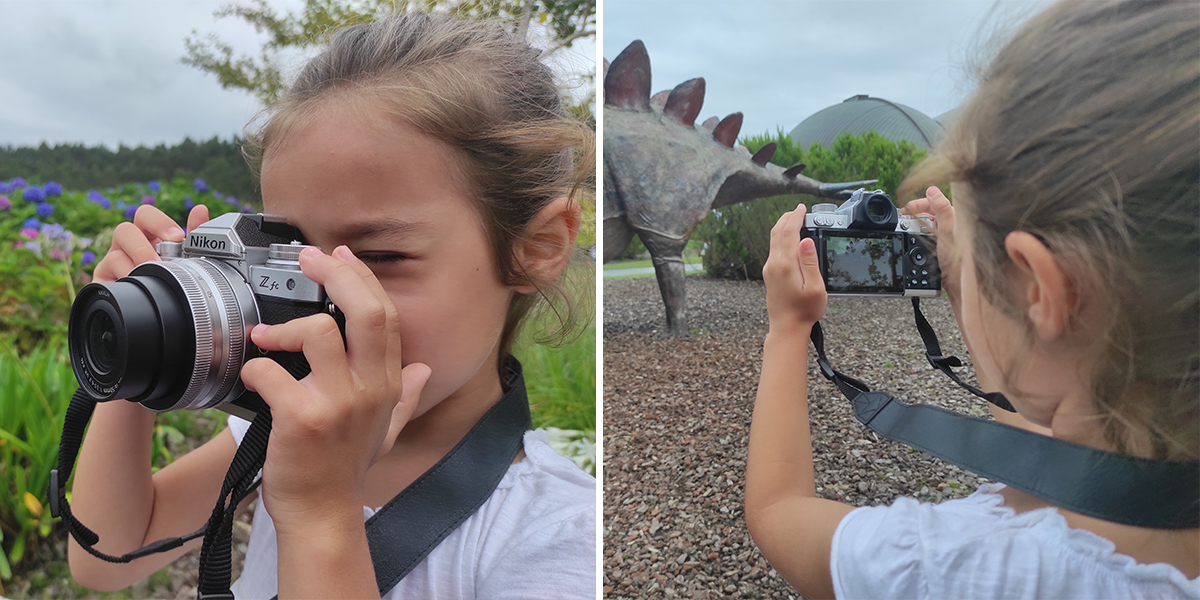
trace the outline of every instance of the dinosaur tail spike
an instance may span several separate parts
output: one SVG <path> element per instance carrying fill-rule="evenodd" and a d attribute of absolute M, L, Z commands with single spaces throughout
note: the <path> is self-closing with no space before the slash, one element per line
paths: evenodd
<path fill-rule="evenodd" d="M 785 170 L 783 174 L 790 179 L 793 179 L 800 174 L 801 174 L 806 167 L 806 164 L 802 163 L 797 164 L 792 166 Z"/>
<path fill-rule="evenodd" d="M 843 199 L 848 198 L 853 191 L 871 184 L 877 183 L 878 179 L 840 183 L 829 183 L 821 185 L 819 192 L 822 197 Z"/>
<path fill-rule="evenodd" d="M 671 91 L 664 107 L 664 113 L 673 120 L 685 126 L 690 127 L 694 126 L 695 120 L 701 109 L 705 95 L 705 80 L 701 78 L 694 78 L 680 84 Z"/>
<path fill-rule="evenodd" d="M 770 142 L 759 149 L 751 158 L 752 162 L 760 166 L 765 166 L 775 154 L 777 146 L 775 142 Z"/>
<path fill-rule="evenodd" d="M 736 140 L 743 122 L 743 115 L 740 111 L 727 116 L 718 123 L 712 134 L 715 140 L 728 148 L 732 148 Z"/>
<path fill-rule="evenodd" d="M 702 123 L 702 127 L 710 132 L 710 133 L 714 131 L 716 127 L 719 123 L 719 119 L 714 116 L 707 119 Z"/>
<path fill-rule="evenodd" d="M 650 94 L 651 72 L 650 61 L 645 46 L 641 40 L 635 40 L 618 55 L 612 62 L 604 82 L 605 106 L 646 111 L 650 110 Z"/>
<path fill-rule="evenodd" d="M 650 102 L 651 106 L 661 109 L 665 106 L 669 97 L 670 90 L 663 90 L 651 95 Z"/>

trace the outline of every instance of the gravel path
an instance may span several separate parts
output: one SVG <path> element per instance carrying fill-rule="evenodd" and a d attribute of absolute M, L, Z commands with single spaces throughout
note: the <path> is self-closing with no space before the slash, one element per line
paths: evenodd
<path fill-rule="evenodd" d="M 751 540 L 743 519 L 743 484 L 749 429 L 767 325 L 764 288 L 761 282 L 731 282 L 689 276 L 687 314 L 693 333 L 687 340 L 666 336 L 664 308 L 654 279 L 619 279 L 604 282 L 604 589 L 606 598 L 795 598 L 799 595 L 768 565 Z M 847 401 L 821 376 L 809 359 L 810 410 L 819 495 L 856 505 L 888 504 L 901 495 L 934 502 L 971 493 L 984 480 L 903 445 L 876 436 L 855 421 Z M 987 415 L 987 407 L 927 365 L 909 301 L 902 299 L 831 299 L 824 323 L 827 351 L 834 366 L 898 397 L 976 415 Z M 947 302 L 933 299 L 922 306 L 947 351 L 965 359 L 966 354 Z"/>

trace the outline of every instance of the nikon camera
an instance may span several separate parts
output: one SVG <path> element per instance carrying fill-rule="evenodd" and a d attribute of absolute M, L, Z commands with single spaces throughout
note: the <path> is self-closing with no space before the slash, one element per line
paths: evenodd
<path fill-rule="evenodd" d="M 881 190 L 858 189 L 840 207 L 833 204 L 816 204 L 808 214 L 801 236 L 813 238 L 816 245 L 820 268 L 827 292 L 832 296 L 898 297 L 905 296 L 938 296 L 940 288 L 940 272 L 936 258 L 932 224 L 926 220 L 899 214 L 890 197 Z"/>
<path fill-rule="evenodd" d="M 302 274 L 297 258 L 304 248 L 300 231 L 275 215 L 228 213 L 207 222 L 188 233 L 183 242 L 160 242 L 156 248 L 163 261 L 140 264 L 127 276 L 111 283 L 92 283 L 81 289 L 72 307 L 69 322 L 69 354 L 80 388 L 97 402 L 123 398 L 159 412 L 187 409 L 218 408 L 251 420 L 265 405 L 257 394 L 247 392 L 239 377 L 244 362 L 262 355 L 278 361 L 298 380 L 311 370 L 301 353 L 263 352 L 249 341 L 249 331 L 258 323 L 275 324 L 318 313 L 331 313 L 344 333 L 344 317 L 326 297 L 323 287 Z"/>

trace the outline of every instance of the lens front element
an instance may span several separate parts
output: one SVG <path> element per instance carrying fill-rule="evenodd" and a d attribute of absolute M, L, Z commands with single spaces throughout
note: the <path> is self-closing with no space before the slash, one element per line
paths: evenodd
<path fill-rule="evenodd" d="M 105 311 L 96 311 L 89 317 L 87 327 L 88 332 L 87 337 L 88 341 L 85 347 L 85 354 L 90 367 L 99 375 L 106 375 L 110 373 L 115 365 L 118 351 L 116 328 L 111 317 Z"/>

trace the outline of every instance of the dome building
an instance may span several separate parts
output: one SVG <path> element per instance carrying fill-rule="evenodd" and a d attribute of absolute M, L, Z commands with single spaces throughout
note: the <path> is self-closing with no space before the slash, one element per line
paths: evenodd
<path fill-rule="evenodd" d="M 840 103 L 822 110 L 805 119 L 791 131 L 790 138 L 806 151 L 814 141 L 830 149 L 839 135 L 845 132 L 857 135 L 872 129 L 887 139 L 895 141 L 909 141 L 919 148 L 927 150 L 935 144 L 944 131 L 943 126 L 933 119 L 917 110 L 905 105 L 866 95 L 856 95 Z"/>

